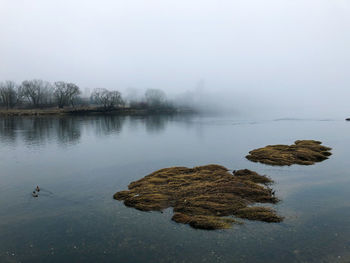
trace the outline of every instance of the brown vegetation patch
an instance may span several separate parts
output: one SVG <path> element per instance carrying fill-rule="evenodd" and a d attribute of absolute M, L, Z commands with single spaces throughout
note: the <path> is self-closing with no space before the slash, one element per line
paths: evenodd
<path fill-rule="evenodd" d="M 248 170 L 241 170 L 235 171 L 233 176 L 224 166 L 214 165 L 209 165 L 192 168 L 180 167 L 165 168 L 152 173 L 137 181 L 133 182 L 128 186 L 129 190 L 118 192 L 113 197 L 118 200 L 123 200 L 126 206 L 130 206 L 143 211 L 160 211 L 169 207 L 173 207 L 174 213 L 172 218 L 175 222 L 187 224 L 195 228 L 208 229 L 218 229 L 229 228 L 236 220 L 226 216 L 235 216 L 241 218 L 271 222 L 279 222 L 283 219 L 278 216 L 273 209 L 264 207 L 251 207 L 255 203 L 277 203 L 278 199 L 274 195 L 274 191 L 266 185 L 273 182 L 267 177 Z"/>
<path fill-rule="evenodd" d="M 263 148 L 261 148 L 250 151 L 246 158 L 251 161 L 258 162 L 270 165 L 279 165 L 279 166 L 296 164 L 305 165 L 311 165 L 317 162 L 320 162 L 328 158 L 331 154 L 331 148 L 321 145 L 321 142 L 312 140 L 298 140 L 292 145 L 269 145 Z"/>

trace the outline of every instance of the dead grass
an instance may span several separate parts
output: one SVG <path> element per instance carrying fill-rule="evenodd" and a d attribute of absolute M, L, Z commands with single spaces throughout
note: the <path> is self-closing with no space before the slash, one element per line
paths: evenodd
<path fill-rule="evenodd" d="M 312 140 L 298 140 L 292 145 L 269 145 L 263 148 L 256 149 L 249 152 L 249 155 L 246 156 L 247 159 L 254 162 L 258 162 L 270 165 L 278 165 L 280 166 L 296 164 L 305 165 L 311 165 L 317 162 L 320 162 L 327 159 L 331 154 L 331 148 L 327 147 L 321 145 L 321 142 Z"/>
<path fill-rule="evenodd" d="M 249 207 L 256 203 L 276 203 L 279 201 L 274 195 L 272 189 L 266 185 L 272 183 L 271 179 L 248 170 L 237 170 L 233 176 L 225 167 L 217 165 L 207 165 L 193 168 L 175 167 L 162 169 L 152 173 L 137 181 L 133 182 L 128 186 L 129 190 L 118 192 L 113 197 L 118 200 L 123 200 L 125 205 L 144 211 L 159 211 L 173 206 L 174 214 L 172 218 L 175 222 L 187 224 L 195 228 L 208 229 L 216 229 L 229 228 L 231 224 L 239 221 L 226 216 L 235 216 L 243 218 L 268 222 L 279 222 L 283 219 L 277 215 L 275 211 L 270 208 L 260 207 Z"/>

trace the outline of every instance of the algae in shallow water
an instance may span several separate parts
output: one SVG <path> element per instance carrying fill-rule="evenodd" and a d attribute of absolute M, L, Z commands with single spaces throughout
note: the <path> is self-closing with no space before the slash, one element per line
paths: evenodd
<path fill-rule="evenodd" d="M 218 165 L 208 165 L 193 168 L 175 167 L 162 169 L 152 173 L 137 181 L 133 182 L 128 186 L 129 190 L 118 192 L 113 197 L 118 200 L 123 200 L 125 205 L 144 211 L 159 211 L 169 207 L 173 207 L 174 214 L 172 218 L 175 222 L 187 224 L 195 228 L 208 229 L 218 229 L 229 228 L 232 224 L 239 221 L 229 216 L 268 222 L 278 222 L 282 221 L 282 217 L 278 216 L 273 209 L 266 207 L 258 207 L 250 206 L 256 203 L 277 203 L 279 200 L 274 196 L 274 192 L 267 185 L 273 182 L 267 177 L 246 169 L 236 171 L 233 176 L 225 167 Z"/>
<path fill-rule="evenodd" d="M 327 159 L 331 154 L 331 148 L 321 145 L 321 142 L 312 140 L 298 140 L 292 145 L 269 145 L 263 148 L 261 148 L 250 151 L 246 158 L 251 161 L 258 162 L 270 165 L 276 165 L 280 166 L 296 164 L 305 165 L 311 165 L 317 162 L 320 162 Z"/>

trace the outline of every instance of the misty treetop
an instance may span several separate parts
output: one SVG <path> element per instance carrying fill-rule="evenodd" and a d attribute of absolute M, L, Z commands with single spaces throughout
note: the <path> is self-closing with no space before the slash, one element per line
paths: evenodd
<path fill-rule="evenodd" d="M 16 85 L 13 81 L 6 81 L 0 83 L 0 100 L 1 104 L 7 108 L 13 108 L 18 102 L 19 98 L 18 93 L 18 89 Z"/>
<path fill-rule="evenodd" d="M 0 107 L 8 109 L 24 109 L 29 108 L 33 109 L 42 108 L 50 108 L 57 107 L 61 109 L 65 107 L 80 107 L 85 106 L 99 107 L 106 111 L 118 108 L 130 107 L 131 108 L 172 108 L 172 104 L 167 100 L 164 91 L 157 89 L 147 89 L 143 98 L 138 100 L 132 99 L 128 101 L 123 99 L 121 92 L 114 90 L 110 90 L 103 88 L 97 88 L 93 90 L 91 94 L 83 96 L 80 87 L 76 84 L 63 81 L 57 81 L 53 83 L 38 79 L 32 80 L 26 80 L 18 84 L 13 81 L 6 81 L 0 82 Z"/>
<path fill-rule="evenodd" d="M 49 82 L 41 80 L 24 80 L 20 86 L 18 86 L 17 93 L 18 98 L 17 102 L 19 103 L 23 103 L 27 102 L 35 107 L 39 107 L 42 105 L 47 105 L 52 104 L 54 100 L 53 95 L 53 87 Z"/>
<path fill-rule="evenodd" d="M 114 108 L 119 106 L 123 106 L 124 104 L 121 94 L 119 91 L 110 91 L 106 89 L 100 88 L 98 88 L 93 91 L 91 95 L 91 101 L 103 106 L 105 110 L 106 109 Z"/>
<path fill-rule="evenodd" d="M 160 106 L 165 104 L 166 100 L 166 96 L 164 92 L 164 91 L 156 89 L 148 89 L 145 93 L 145 97 L 146 101 L 149 105 L 156 106 Z"/>
<path fill-rule="evenodd" d="M 74 102 L 81 92 L 78 86 L 72 83 L 68 83 L 61 81 L 59 81 L 54 83 L 54 90 L 53 94 L 59 108 L 63 108 L 65 106 L 69 105 L 73 105 L 74 107 Z"/>

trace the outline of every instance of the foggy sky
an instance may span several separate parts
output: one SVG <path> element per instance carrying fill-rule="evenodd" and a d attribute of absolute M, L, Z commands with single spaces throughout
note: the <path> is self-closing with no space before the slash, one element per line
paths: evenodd
<path fill-rule="evenodd" d="M 124 91 L 130 87 L 138 89 L 153 88 L 163 89 L 169 94 L 197 91 L 217 101 L 221 100 L 233 109 L 259 111 L 270 109 L 275 113 L 284 112 L 290 116 L 306 114 L 313 115 L 350 117 L 350 2 L 346 0 L 206 0 L 93 0 L 0 0 L 0 80 L 14 80 L 19 82 L 25 79 L 41 78 L 50 81 L 64 80 L 76 83 L 83 89 L 100 87 Z"/>

